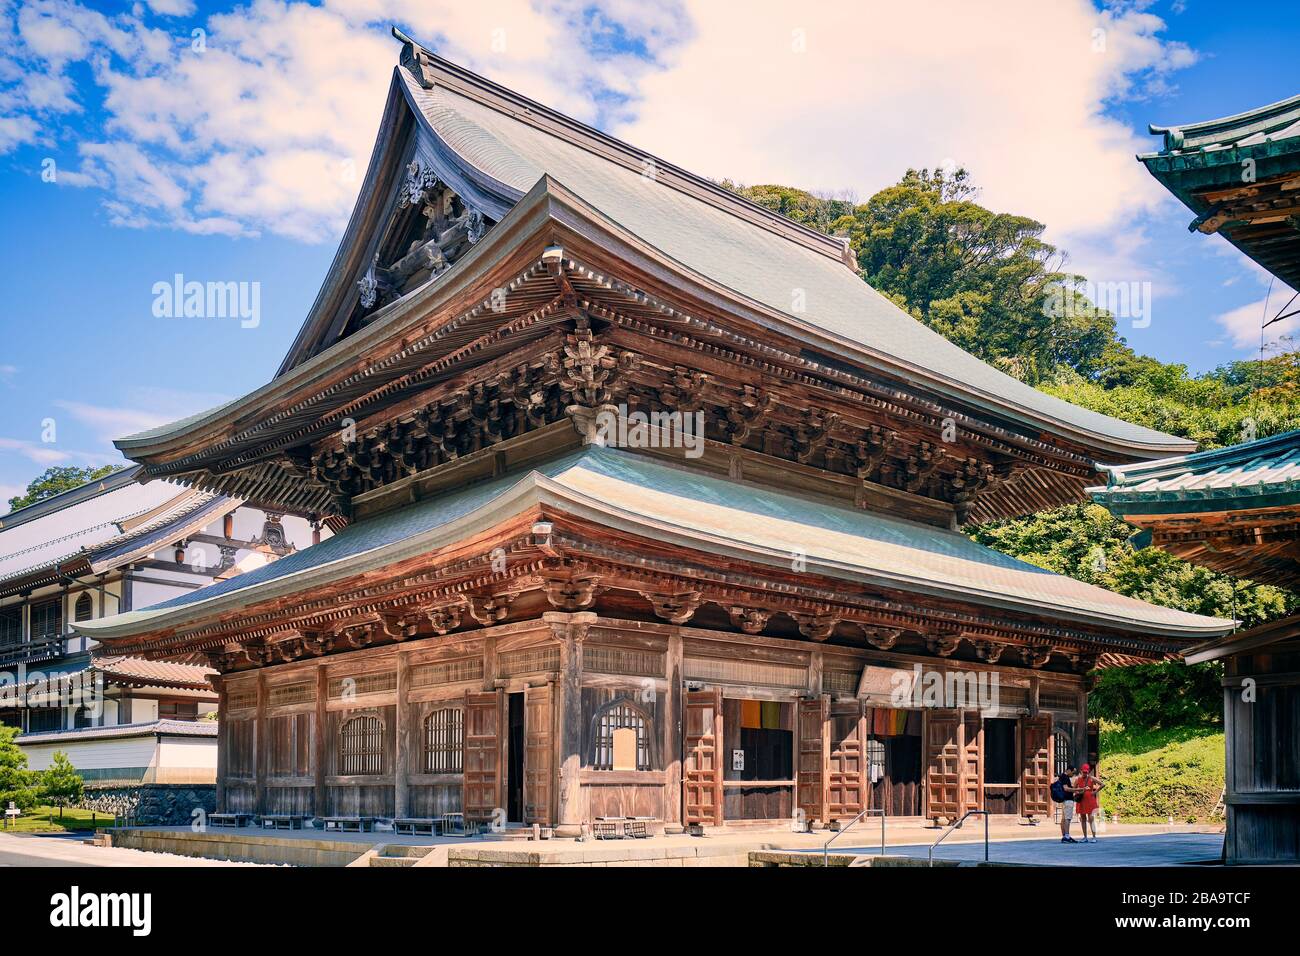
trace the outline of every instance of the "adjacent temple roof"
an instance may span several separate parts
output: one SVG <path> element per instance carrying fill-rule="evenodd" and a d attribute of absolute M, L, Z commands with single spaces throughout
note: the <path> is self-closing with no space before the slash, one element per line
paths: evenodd
<path fill-rule="evenodd" d="M 746 318 L 792 344 L 791 352 L 830 367 L 864 371 L 978 411 L 986 422 L 1008 423 L 1023 439 L 1076 446 L 1102 461 L 1141 458 L 1192 450 L 1194 443 L 1065 403 L 990 367 L 910 316 L 861 280 L 843 241 L 818 234 L 707 181 L 443 60 L 405 38 L 402 63 L 396 68 L 377 143 L 350 223 L 319 295 L 273 382 L 249 395 L 208 412 L 117 441 L 124 454 L 146 463 L 151 475 L 173 475 L 196 483 L 261 467 L 276 454 L 331 433 L 338 415 L 369 411 L 381 385 L 395 397 L 408 374 L 484 335 L 482 310 L 457 314 L 473 292 L 472 281 L 535 240 L 547 220 L 603 249 L 618 243 L 624 260 L 666 277 L 665 288 Z M 355 325 L 358 288 L 369 276 L 401 185 L 401 170 L 413 167 L 431 173 L 495 226 L 469 253 Z M 278 470 L 263 470 L 245 487 L 211 480 L 210 486 L 254 500 L 274 487 L 289 508 L 322 507 L 319 497 L 284 491 L 297 479 Z M 417 331 L 433 309 L 443 324 L 433 337 Z M 380 355 L 384 344 L 400 343 L 400 350 Z M 550 282 L 544 269 L 526 281 Z M 607 279 L 592 269 L 592 289 Z M 627 295 L 645 300 L 643 291 L 628 288 Z M 528 342 L 518 330 L 507 342 Z"/>
<path fill-rule="evenodd" d="M 1249 257 L 1295 289 L 1300 289 L 1300 95 L 1230 117 L 1176 126 L 1150 126 L 1151 133 L 1165 136 L 1161 151 L 1138 156 L 1152 174 L 1197 215 L 1188 228 L 1205 233 L 1220 233 Z"/>
<path fill-rule="evenodd" d="M 847 581 L 851 592 L 870 587 L 977 604 L 997 610 L 1041 615 L 1118 630 L 1145 639 L 1218 635 L 1231 628 L 1231 622 L 1150 605 L 1028 564 L 981 546 L 958 532 L 697 473 L 615 449 L 590 447 L 538 468 L 459 491 L 358 522 L 319 544 L 263 567 L 149 608 L 75 626 L 83 633 L 101 640 L 180 628 L 227 612 L 321 586 L 427 553 L 485 531 L 539 504 L 579 518 L 586 524 L 626 532 L 689 553 L 704 553 L 713 562 L 738 561 L 789 569 L 793 554 L 802 555 L 808 572 Z M 1146 643 L 1134 650 L 1151 653 Z"/>
<path fill-rule="evenodd" d="M 0 597 L 85 574 L 99 574 L 135 560 L 196 531 L 239 506 L 240 502 L 162 481 L 142 485 L 138 481 L 142 468 L 136 465 L 0 517 Z"/>
<path fill-rule="evenodd" d="M 1147 463 L 1109 468 L 1107 486 L 1087 489 L 1092 499 L 1128 522 L 1153 532 L 1153 543 L 1185 559 L 1261 582 L 1294 587 L 1300 567 L 1293 552 L 1300 522 L 1300 430 L 1219 449 Z"/>

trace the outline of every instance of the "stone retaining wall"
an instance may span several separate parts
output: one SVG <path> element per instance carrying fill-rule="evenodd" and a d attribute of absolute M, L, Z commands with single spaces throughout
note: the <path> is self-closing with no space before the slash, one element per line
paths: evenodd
<path fill-rule="evenodd" d="M 205 814 L 215 812 L 216 804 L 216 784 L 146 784 L 100 787 L 88 784 L 85 790 L 85 797 L 81 805 L 85 809 L 112 814 L 118 818 L 119 825 L 156 826 L 188 825 L 194 822 L 196 809 L 201 809 Z"/>

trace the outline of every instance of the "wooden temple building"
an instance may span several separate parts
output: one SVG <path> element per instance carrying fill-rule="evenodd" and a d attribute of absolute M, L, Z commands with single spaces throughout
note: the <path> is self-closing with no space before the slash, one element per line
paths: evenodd
<path fill-rule="evenodd" d="M 454 812 L 573 835 L 599 817 L 654 817 L 669 826 L 846 821 L 868 806 L 898 815 L 953 819 L 968 809 L 1046 816 L 1053 769 L 1084 747 L 1089 670 L 1163 658 L 1229 630 L 1232 623 L 1148 605 L 1034 567 L 974 544 L 959 527 L 1081 500 L 1103 461 L 1134 462 L 1192 451 L 1191 443 L 1066 404 L 988 367 L 908 316 L 864 283 L 846 246 L 451 64 L 402 36 L 402 50 L 357 206 L 319 296 L 273 381 L 224 407 L 117 443 L 152 476 L 327 521 L 338 532 L 320 544 L 184 597 L 80 626 L 118 653 L 209 664 L 220 672 L 219 804 L 227 811 L 406 817 Z"/>
<path fill-rule="evenodd" d="M 1089 489 L 1093 499 L 1150 536 L 1150 543 L 1184 559 L 1247 580 L 1295 590 L 1300 583 L 1300 430 L 1215 450 L 1107 469 L 1107 486 Z M 1300 863 L 1300 616 L 1293 616 L 1189 647 L 1182 655 L 1189 664 L 1222 661 L 1226 752 L 1225 802 L 1227 822 L 1224 856 L 1228 863 Z M 1190 229 L 1221 235 L 1291 288 L 1300 288 L 1300 100 L 1299 96 L 1236 116 L 1177 127 L 1151 127 L 1166 139 L 1162 150 L 1139 159 L 1196 214 Z M 1294 316 L 1294 298 L 1279 297 L 1280 307 L 1269 323 Z"/>

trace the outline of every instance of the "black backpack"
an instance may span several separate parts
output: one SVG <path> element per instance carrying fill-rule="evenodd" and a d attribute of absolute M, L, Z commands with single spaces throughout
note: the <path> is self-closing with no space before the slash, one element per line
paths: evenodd
<path fill-rule="evenodd" d="M 1065 788 L 1068 784 L 1068 778 L 1061 775 L 1051 786 L 1050 791 L 1051 799 L 1057 803 L 1063 803 L 1072 798 L 1072 796 L 1066 794 Z"/>

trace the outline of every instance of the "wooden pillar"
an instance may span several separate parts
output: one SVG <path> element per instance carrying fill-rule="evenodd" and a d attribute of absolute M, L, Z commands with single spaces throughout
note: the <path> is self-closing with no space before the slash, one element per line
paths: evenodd
<path fill-rule="evenodd" d="M 682 679 L 683 639 L 679 629 L 668 638 L 666 669 L 667 689 L 664 711 L 665 738 L 663 746 L 665 774 L 664 809 L 666 826 L 671 825 L 674 830 L 682 827 L 682 804 L 683 800 L 682 771 L 683 710 Z"/>
<path fill-rule="evenodd" d="M 560 661 L 560 677 L 556 687 L 559 693 L 558 751 L 559 756 L 557 816 L 556 837 L 576 837 L 582 834 L 582 822 L 580 774 L 582 764 L 581 745 L 581 727 L 582 713 L 581 700 L 582 646 L 591 623 L 597 618 L 595 612 L 546 612 L 543 616 L 561 642 Z"/>
<path fill-rule="evenodd" d="M 409 684 L 409 655 L 398 652 L 397 658 L 397 674 L 395 720 L 394 803 L 396 817 L 409 817 L 409 783 L 408 779 L 411 730 L 408 714 L 407 695 Z"/>
<path fill-rule="evenodd" d="M 323 816 L 328 814 L 327 803 L 326 780 L 328 753 L 327 720 L 328 682 L 326 667 L 322 664 L 317 667 L 316 676 L 317 685 L 313 743 L 314 748 L 313 759 L 314 781 L 313 811 L 316 816 Z"/>
<path fill-rule="evenodd" d="M 224 719 L 227 703 L 227 693 L 222 675 L 218 674 L 209 677 L 209 682 L 218 695 L 217 722 L 218 729 L 217 742 L 217 761 L 215 795 L 215 811 L 226 812 L 226 779 L 229 763 L 229 722 Z"/>
<path fill-rule="evenodd" d="M 257 676 L 257 701 L 255 721 L 255 795 L 254 812 L 259 813 L 267 812 L 266 798 L 267 794 L 267 776 L 269 743 L 268 738 L 268 727 L 266 715 L 268 694 L 264 669 L 259 668 Z"/>

